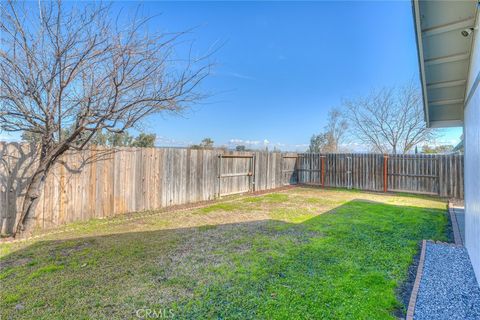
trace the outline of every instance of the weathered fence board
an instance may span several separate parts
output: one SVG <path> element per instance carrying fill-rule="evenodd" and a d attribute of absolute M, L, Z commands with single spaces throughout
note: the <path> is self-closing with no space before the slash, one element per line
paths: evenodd
<path fill-rule="evenodd" d="M 295 161 L 287 161 L 283 164 L 283 154 L 263 152 L 235 152 L 219 150 L 204 150 L 169 148 L 118 148 L 114 150 L 93 148 L 80 152 L 70 152 L 61 157 L 61 162 L 52 169 L 46 180 L 35 217 L 35 226 L 42 228 L 50 228 L 69 222 L 108 217 L 128 212 L 146 210 L 210 200 L 222 195 L 281 187 L 287 180 L 289 184 L 295 183 Z M 35 153 L 28 145 L 15 143 L 0 143 L 0 155 L 2 162 L 0 166 L 0 222 L 6 224 L 5 232 L 11 232 L 17 215 L 21 208 L 25 188 L 35 166 Z M 221 174 L 219 155 L 252 155 L 254 160 L 252 165 L 249 158 L 223 158 L 223 165 Z M 283 167 L 291 171 L 287 173 L 282 172 Z M 220 174 L 229 176 L 224 178 L 219 178 Z"/>
<path fill-rule="evenodd" d="M 387 191 L 415 193 L 437 195 L 444 197 L 463 199 L 463 156 L 454 154 L 444 155 L 387 155 L 386 166 L 386 177 L 385 176 L 385 155 L 379 154 L 317 154 L 306 153 L 298 155 L 299 183 L 330 187 L 339 187 L 375 191 L 384 191 L 385 185 L 385 177 L 387 184 Z"/>

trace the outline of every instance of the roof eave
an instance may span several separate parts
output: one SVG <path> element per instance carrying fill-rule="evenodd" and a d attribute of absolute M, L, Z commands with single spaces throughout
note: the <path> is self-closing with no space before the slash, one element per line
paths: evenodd
<path fill-rule="evenodd" d="M 418 58 L 419 70 L 421 85 L 422 93 L 422 97 L 424 112 L 424 118 L 427 127 L 431 127 L 430 120 L 429 121 L 428 103 L 425 74 L 424 63 L 423 45 L 421 39 L 421 34 L 420 13 L 418 0 L 412 0 L 412 7 L 414 18 L 414 25 Z"/>

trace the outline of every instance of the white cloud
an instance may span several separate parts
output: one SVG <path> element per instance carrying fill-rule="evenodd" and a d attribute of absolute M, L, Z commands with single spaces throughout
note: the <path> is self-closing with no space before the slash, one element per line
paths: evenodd
<path fill-rule="evenodd" d="M 234 72 L 224 72 L 226 73 L 221 73 L 218 75 L 222 75 L 231 77 L 239 79 L 248 80 L 256 80 L 255 78 L 248 75 L 238 73 Z"/>
<path fill-rule="evenodd" d="M 252 140 L 234 139 L 230 139 L 229 142 L 230 145 L 234 145 L 234 146 L 238 145 L 253 146 L 258 146 L 260 143 L 260 141 L 256 140 Z"/>

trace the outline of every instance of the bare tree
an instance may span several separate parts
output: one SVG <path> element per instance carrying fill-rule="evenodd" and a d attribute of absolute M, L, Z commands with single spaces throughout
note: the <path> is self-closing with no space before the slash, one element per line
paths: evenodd
<path fill-rule="evenodd" d="M 340 151 L 340 145 L 343 141 L 346 131 L 348 127 L 347 121 L 344 119 L 340 110 L 334 108 L 329 111 L 327 124 L 324 128 L 324 131 L 317 135 L 313 135 L 310 142 L 309 152 L 324 153 L 334 153 Z"/>
<path fill-rule="evenodd" d="M 373 91 L 369 96 L 355 100 L 348 100 L 344 102 L 347 112 L 345 113 L 351 127 L 353 137 L 368 145 L 376 152 L 386 153 L 390 152 L 395 153 L 406 153 L 418 144 L 429 140 L 433 138 L 434 132 L 426 127 L 423 118 L 423 114 L 421 94 L 418 88 L 411 83 L 400 88 L 389 88 L 378 91 Z"/>
<path fill-rule="evenodd" d="M 24 132 L 39 137 L 38 145 L 39 149 L 38 165 L 26 190 L 24 201 L 14 229 L 15 234 L 24 230 L 26 221 L 33 216 L 46 176 L 59 157 L 68 150 L 82 150 L 99 131 L 121 133 L 135 125 L 146 116 L 161 112 L 180 112 L 190 104 L 203 97 L 198 91 L 198 85 L 209 73 L 210 65 L 206 56 L 195 60 L 191 55 L 181 60 L 176 54 L 180 37 L 186 33 L 153 33 L 148 25 L 149 18 L 145 18 L 137 13 L 132 17 L 115 17 L 111 6 L 102 4 L 64 4 L 60 2 L 39 2 L 38 8 L 32 3 L 8 1 L 0 4 L 0 126 L 0 130 Z"/>

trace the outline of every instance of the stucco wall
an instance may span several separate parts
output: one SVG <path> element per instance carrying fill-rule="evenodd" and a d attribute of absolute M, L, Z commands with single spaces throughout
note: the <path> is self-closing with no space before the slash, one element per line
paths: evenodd
<path fill-rule="evenodd" d="M 465 218 L 466 240 L 466 245 L 476 274 L 477 280 L 480 285 L 480 91 L 479 87 L 480 77 L 480 37 L 477 30 L 474 34 L 475 36 L 469 73 L 469 80 L 467 86 L 467 104 L 465 108 L 465 131 L 465 204 L 466 214 Z"/>

